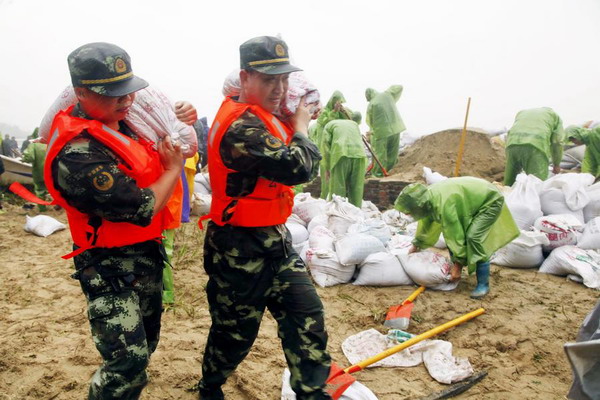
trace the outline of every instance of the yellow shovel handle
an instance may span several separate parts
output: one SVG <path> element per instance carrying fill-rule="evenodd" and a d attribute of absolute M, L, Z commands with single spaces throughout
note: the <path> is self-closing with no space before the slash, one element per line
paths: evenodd
<path fill-rule="evenodd" d="M 434 336 L 453 327 L 470 320 L 486 312 L 484 308 L 480 308 L 476 310 L 441 325 L 414 337 L 398 345 L 388 349 L 374 356 L 360 362 L 345 369 L 344 370 L 345 373 L 351 373 L 359 371 L 376 362 L 405 349 L 419 342 Z"/>
<path fill-rule="evenodd" d="M 408 302 L 414 302 L 414 301 L 418 295 L 420 295 L 426 288 L 425 286 L 421 286 L 411 294 L 402 304 L 404 304 Z"/>

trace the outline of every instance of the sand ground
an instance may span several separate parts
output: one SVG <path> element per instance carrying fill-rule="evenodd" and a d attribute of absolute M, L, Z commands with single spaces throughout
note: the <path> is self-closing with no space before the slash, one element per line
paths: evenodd
<path fill-rule="evenodd" d="M 559 277 L 540 274 L 533 270 L 515 270 L 492 266 L 492 293 L 482 301 L 470 300 L 468 295 L 474 284 L 474 277 L 465 277 L 455 292 L 426 291 L 417 301 L 409 331 L 419 333 L 481 306 L 486 308 L 486 314 L 440 336 L 453 343 L 456 355 L 469 358 L 475 369 L 490 372 L 486 379 L 458 398 L 465 399 L 564 399 L 571 382 L 571 372 L 562 348 L 565 342 L 574 340 L 581 321 L 597 302 L 598 292 Z M 5 205 L 6 212 L 0 215 L 0 264 L 2 269 L 0 295 L 0 400 L 17 399 L 47 399 L 68 400 L 85 398 L 88 382 L 101 360 L 90 337 L 85 301 L 77 282 L 70 278 L 72 263 L 59 257 L 70 250 L 70 236 L 66 230 L 44 238 L 34 236 L 23 231 L 26 211 L 15 205 Z M 164 312 L 161 342 L 149 366 L 150 382 L 141 399 L 197 399 L 197 394 L 189 391 L 200 377 L 200 363 L 210 322 L 204 289 L 207 278 L 202 268 L 202 236 L 194 223 L 183 226 L 176 235 L 175 266 L 176 306 Z M 385 332 L 382 322 L 388 306 L 402 301 L 414 288 L 408 287 L 356 287 L 349 284 L 317 290 L 325 303 L 330 352 L 335 362 L 343 366 L 349 365 L 341 351 L 341 343 L 348 336 L 370 328 Z M 228 399 L 278 399 L 281 391 L 281 374 L 286 364 L 277 338 L 275 321 L 267 315 L 251 353 L 229 380 L 224 389 Z M 445 388 L 432 379 L 423 365 L 413 368 L 369 369 L 355 375 L 382 400 L 419 398 Z M 66 219 L 63 211 L 50 211 L 50 215 L 65 223 Z"/>

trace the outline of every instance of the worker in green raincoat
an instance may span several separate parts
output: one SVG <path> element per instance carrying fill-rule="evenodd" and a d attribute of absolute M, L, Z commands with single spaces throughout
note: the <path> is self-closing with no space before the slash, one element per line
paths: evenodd
<path fill-rule="evenodd" d="M 389 171 L 393 168 L 397 161 L 399 152 L 400 135 L 406 128 L 401 118 L 397 109 L 396 104 L 402 94 L 403 86 L 399 85 L 392 85 L 385 91 L 380 93 L 370 87 L 366 91 L 366 98 L 368 102 L 366 118 L 366 122 L 372 133 L 371 142 L 373 151 L 385 169 Z M 383 172 L 377 163 L 373 169 L 373 175 L 379 177 L 383 176 Z"/>
<path fill-rule="evenodd" d="M 43 143 L 35 142 L 31 142 L 24 151 L 22 158 L 23 161 L 32 164 L 32 175 L 34 186 L 34 194 L 41 199 L 45 199 L 48 193 L 44 180 L 44 167 L 47 145 Z M 38 205 L 40 211 L 46 211 L 46 206 L 42 205 Z"/>
<path fill-rule="evenodd" d="M 477 299 L 484 297 L 489 291 L 490 258 L 493 253 L 519 236 L 520 232 L 504 202 L 504 197 L 494 185 L 482 179 L 470 177 L 459 177 L 445 180 L 428 186 L 418 183 L 410 184 L 401 192 L 396 201 L 395 208 L 419 221 L 412 251 L 416 251 L 433 246 L 438 240 L 442 232 L 454 264 L 451 271 L 453 280 L 460 279 L 462 267 L 467 265 L 469 274 L 476 272 L 477 286 L 470 296 Z"/>
<path fill-rule="evenodd" d="M 543 180 L 548 179 L 548 169 L 550 160 L 552 161 L 554 174 L 559 173 L 563 150 L 564 132 L 561 119 L 550 107 L 539 108 L 520 111 L 517 115 L 514 123 L 508 133 L 506 143 L 506 163 L 504 185 L 511 186 L 519 173 L 523 171 L 528 174 L 532 174 Z"/>
<path fill-rule="evenodd" d="M 585 144 L 586 148 L 581 167 L 581 172 L 593 174 L 596 178 L 600 178 L 600 125 L 593 129 L 587 129 L 583 127 L 573 126 L 568 127 L 565 132 L 567 137 L 577 145 Z"/>
<path fill-rule="evenodd" d="M 330 122 L 324 127 L 321 138 L 321 145 L 320 149 L 322 156 L 321 164 L 328 179 L 329 185 L 328 191 L 329 197 L 334 194 L 348 198 L 349 202 L 360 208 L 362 204 L 365 174 L 367 165 L 367 158 L 363 144 L 359 125 L 361 121 L 361 116 L 360 112 L 354 112 L 351 120 L 336 119 Z"/>
<path fill-rule="evenodd" d="M 353 112 L 343 106 L 346 101 L 342 93 L 336 90 L 331 97 L 321 112 L 317 120 L 317 124 L 312 135 L 309 133 L 309 138 L 318 146 L 320 151 L 322 152 L 322 138 L 321 138 L 324 127 L 331 121 L 340 119 L 347 120 L 351 119 L 352 113 Z M 321 164 L 320 168 L 321 184 L 321 198 L 325 199 L 329 197 L 329 182 L 325 173 L 325 171 Z"/>

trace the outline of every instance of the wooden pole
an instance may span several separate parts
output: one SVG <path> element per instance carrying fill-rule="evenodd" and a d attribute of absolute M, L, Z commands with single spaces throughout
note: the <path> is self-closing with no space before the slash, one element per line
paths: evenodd
<path fill-rule="evenodd" d="M 455 168 L 454 177 L 458 177 L 459 175 L 460 167 L 462 162 L 462 158 L 464 150 L 464 146 L 466 139 L 466 134 L 467 124 L 469 113 L 471 99 L 469 96 L 467 107 L 466 114 L 459 147 L 457 159 Z"/>

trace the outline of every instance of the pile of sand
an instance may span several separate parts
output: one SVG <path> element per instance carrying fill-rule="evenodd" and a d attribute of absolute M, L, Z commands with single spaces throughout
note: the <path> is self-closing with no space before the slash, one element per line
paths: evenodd
<path fill-rule="evenodd" d="M 455 168 L 462 129 L 448 129 L 421 138 L 401 153 L 397 164 L 390 172 L 390 179 L 401 180 L 409 182 L 423 180 L 423 167 L 427 167 L 446 176 L 453 176 Z M 502 181 L 505 167 L 505 159 L 504 148 L 499 144 L 491 140 L 490 136 L 485 133 L 468 129 L 460 172 L 460 176 L 473 176 L 483 178 L 490 181 Z"/>

